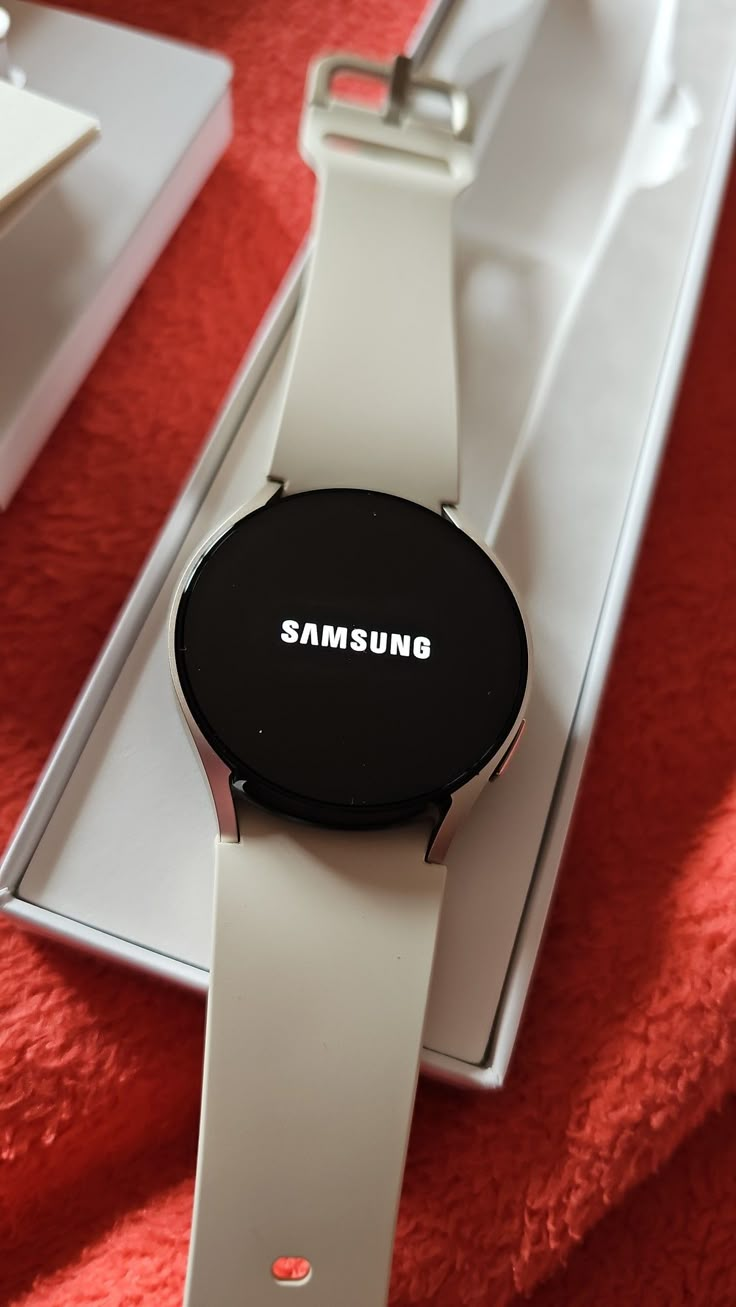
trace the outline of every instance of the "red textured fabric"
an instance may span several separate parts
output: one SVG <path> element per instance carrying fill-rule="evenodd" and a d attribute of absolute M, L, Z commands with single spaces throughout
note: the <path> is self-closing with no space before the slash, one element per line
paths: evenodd
<path fill-rule="evenodd" d="M 736 462 L 731 448 L 736 406 L 731 368 L 736 272 L 736 191 L 732 185 L 694 346 L 575 820 L 551 922 L 509 1082 L 499 1095 L 472 1096 L 424 1082 L 420 1088 L 400 1216 L 392 1294 L 395 1307 L 512 1304 L 515 1295 L 533 1293 L 539 1307 L 629 1301 L 717 1306 L 736 1303 L 733 1245 L 736 1010 L 736 729 Z M 0 836 L 7 837 L 107 630 L 194 456 L 247 343 L 308 223 L 311 185 L 294 147 L 306 61 L 318 49 L 342 47 L 383 55 L 400 48 L 421 7 L 419 0 L 237 1 L 180 6 L 165 0 L 96 0 L 83 8 L 224 50 L 235 60 L 236 141 L 154 271 L 0 525 L 3 572 L 0 607 Z M 33 1307 L 85 1304 L 173 1307 L 180 1302 L 187 1247 L 202 1051 L 203 1005 L 186 995 L 26 936 L 0 921 L 0 1303 Z"/>

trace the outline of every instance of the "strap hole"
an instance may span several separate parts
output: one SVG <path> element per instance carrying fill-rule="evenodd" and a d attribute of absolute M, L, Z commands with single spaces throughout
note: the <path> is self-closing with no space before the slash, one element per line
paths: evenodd
<path fill-rule="evenodd" d="M 282 1256 L 274 1260 L 271 1267 L 272 1276 L 278 1283 L 297 1286 L 305 1284 L 310 1278 L 312 1273 L 312 1265 L 307 1259 L 299 1257 L 290 1257 Z"/>
<path fill-rule="evenodd" d="M 348 72 L 338 71 L 331 80 L 329 92 L 331 100 L 363 107 L 368 106 L 382 112 L 388 103 L 388 82 L 385 77 L 380 77 L 374 74 L 352 70 Z"/>

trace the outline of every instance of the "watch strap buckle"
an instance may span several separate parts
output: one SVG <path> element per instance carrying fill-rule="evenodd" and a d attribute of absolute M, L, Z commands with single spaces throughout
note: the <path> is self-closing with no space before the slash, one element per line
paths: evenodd
<path fill-rule="evenodd" d="M 470 102 L 465 91 L 444 81 L 414 74 L 412 59 L 402 54 L 388 64 L 339 53 L 316 60 L 310 67 L 301 135 L 303 151 L 308 159 L 319 163 L 323 151 L 335 142 L 354 142 L 365 147 L 374 159 L 384 153 L 408 156 L 441 166 L 462 190 L 472 178 L 472 118 Z M 333 83 L 342 74 L 382 84 L 387 94 L 384 103 L 378 107 L 333 95 Z"/>

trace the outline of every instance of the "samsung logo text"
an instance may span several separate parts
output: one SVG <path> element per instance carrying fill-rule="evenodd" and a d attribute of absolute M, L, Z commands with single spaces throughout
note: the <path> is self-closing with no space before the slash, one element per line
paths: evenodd
<path fill-rule="evenodd" d="M 431 640 L 427 637 L 392 632 L 378 631 L 309 622 L 302 623 L 288 618 L 281 623 L 281 640 L 288 644 L 297 644 L 362 653 L 366 652 L 427 660 L 431 654 Z"/>

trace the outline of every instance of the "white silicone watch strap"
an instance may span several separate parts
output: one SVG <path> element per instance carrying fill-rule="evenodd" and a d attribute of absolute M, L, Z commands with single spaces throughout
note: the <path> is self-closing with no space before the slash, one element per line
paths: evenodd
<path fill-rule="evenodd" d="M 407 73 L 397 86 L 396 70 L 337 57 L 320 62 L 312 74 L 309 103 L 302 122 L 302 151 L 315 168 L 319 184 L 312 252 L 294 334 L 284 407 L 270 476 L 285 483 L 290 492 L 343 485 L 378 490 L 412 499 L 436 510 L 458 499 L 457 398 L 454 320 L 452 209 L 455 198 L 473 177 L 465 96 L 442 83 L 409 81 Z M 384 114 L 329 99 L 332 78 L 342 70 L 366 72 L 391 85 L 389 104 Z M 421 96 L 444 108 L 449 120 L 442 126 L 417 115 Z"/>
<path fill-rule="evenodd" d="M 339 832 L 296 823 L 239 802 L 240 843 L 219 843 L 200 1149 L 185 1307 L 283 1307 L 283 1292 L 296 1294 L 305 1307 L 383 1307 L 387 1297 L 393 1240 L 445 874 L 444 868 L 426 862 L 431 820 L 381 831 Z M 453 200 L 472 178 L 466 97 L 445 84 L 412 80 L 406 59 L 386 67 L 335 56 L 313 68 L 301 143 L 320 180 L 314 249 L 295 332 L 285 402 L 270 476 L 292 492 L 340 486 L 374 489 L 416 500 L 436 510 L 457 500 L 457 430 L 451 219 Z M 388 104 L 382 112 L 336 102 L 329 96 L 333 77 L 346 69 L 388 84 Z M 288 1286 L 273 1275 L 275 1260 L 306 1258 L 312 1273 Z M 445 120 L 427 119 L 427 96 Z"/>
<path fill-rule="evenodd" d="M 246 804 L 240 805 L 241 843 L 218 845 L 214 944 L 208 1012 L 204 1090 L 192 1240 L 185 1307 L 283 1307 L 285 1291 L 304 1307 L 380 1307 L 386 1301 L 394 1230 L 446 869 L 423 861 L 430 833 L 428 823 L 362 833 L 333 831 L 291 822 Z M 313 1270 L 307 1280 L 285 1286 L 270 1269 L 277 1258 L 307 1258 Z"/>

